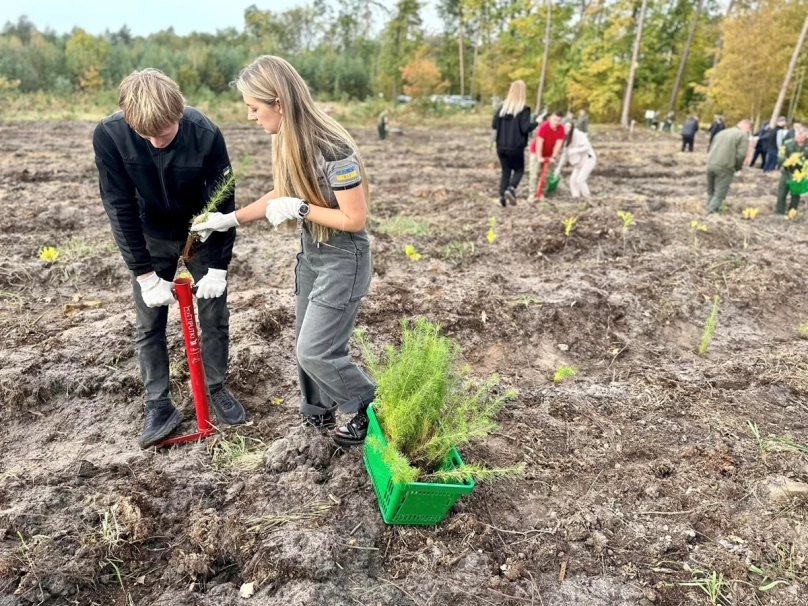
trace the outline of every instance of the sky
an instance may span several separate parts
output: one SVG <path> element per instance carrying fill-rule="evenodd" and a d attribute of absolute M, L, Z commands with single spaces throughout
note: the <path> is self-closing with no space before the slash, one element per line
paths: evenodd
<path fill-rule="evenodd" d="M 95 0 L 0 0 L 0 27 L 8 21 L 16 22 L 21 15 L 26 15 L 40 31 L 49 28 L 59 33 L 69 32 L 75 27 L 80 27 L 94 35 L 102 34 L 106 29 L 117 31 L 124 25 L 128 26 L 133 34 L 144 36 L 173 26 L 178 35 L 187 35 L 193 31 L 211 33 L 230 27 L 243 28 L 243 15 L 246 8 L 254 3 L 259 9 L 277 12 L 306 3 L 299 0 L 273 0 L 267 3 L 256 0 L 127 0 L 121 1 Z M 438 26 L 437 17 L 429 6 L 422 14 L 425 24 L 433 30 Z"/>

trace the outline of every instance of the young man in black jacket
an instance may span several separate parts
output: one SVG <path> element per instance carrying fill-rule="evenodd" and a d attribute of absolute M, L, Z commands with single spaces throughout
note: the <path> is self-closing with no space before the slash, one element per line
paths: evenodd
<path fill-rule="evenodd" d="M 684 122 L 681 133 L 682 139 L 682 152 L 687 150 L 693 153 L 695 136 L 699 129 L 698 117 L 694 115 L 689 118 Z"/>
<path fill-rule="evenodd" d="M 232 170 L 222 134 L 216 126 L 198 110 L 188 107 L 176 83 L 158 70 L 146 69 L 129 75 L 121 84 L 119 98 L 120 111 L 104 119 L 95 129 L 93 141 L 102 201 L 109 218 L 116 243 L 131 273 L 136 311 L 138 357 L 146 394 L 145 426 L 138 443 L 143 448 L 159 443 L 181 423 L 181 415 L 171 401 L 169 385 L 169 362 L 165 335 L 169 305 L 175 301 L 172 282 L 189 230 L 191 218 L 200 212 L 213 190 Z M 244 423 L 244 408 L 224 387 L 229 347 L 229 313 L 226 301 L 226 278 L 236 232 L 232 230 L 214 234 L 204 243 L 197 246 L 193 257 L 186 265 L 196 281 L 203 362 L 212 410 L 220 422 L 231 424 Z M 217 210 L 227 213 L 236 209 L 232 192 Z"/>

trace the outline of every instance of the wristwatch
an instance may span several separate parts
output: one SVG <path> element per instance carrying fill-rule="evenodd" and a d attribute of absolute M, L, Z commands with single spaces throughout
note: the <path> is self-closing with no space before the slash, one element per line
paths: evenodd
<path fill-rule="evenodd" d="M 309 212 L 310 208 L 308 204 L 304 201 L 302 201 L 300 205 L 298 210 L 298 214 L 301 219 L 305 217 Z"/>

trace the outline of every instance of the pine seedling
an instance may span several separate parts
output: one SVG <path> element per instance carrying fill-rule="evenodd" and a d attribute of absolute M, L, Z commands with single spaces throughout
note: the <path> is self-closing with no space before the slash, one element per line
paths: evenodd
<path fill-rule="evenodd" d="M 717 319 L 719 307 L 719 296 L 715 294 L 712 310 L 705 323 L 704 329 L 700 346 L 698 351 L 700 355 L 706 353 L 717 325 Z"/>
<path fill-rule="evenodd" d="M 560 366 L 555 373 L 553 377 L 553 382 L 559 383 L 565 379 L 565 378 L 570 377 L 577 375 L 577 371 L 573 367 L 569 366 Z"/>
<path fill-rule="evenodd" d="M 798 333 L 799 337 L 803 339 L 808 339 L 808 324 L 804 323 L 803 323 L 799 325 Z"/>
<path fill-rule="evenodd" d="M 209 213 L 216 212 L 220 204 L 226 200 L 233 190 L 235 186 L 235 178 L 231 169 L 227 177 L 225 177 L 214 188 L 209 199 L 201 213 L 192 218 L 191 225 L 206 222 Z M 185 246 L 183 250 L 182 257 L 183 261 L 187 263 L 193 258 L 193 249 L 194 245 L 199 238 L 198 232 L 190 232 L 187 238 Z"/>
<path fill-rule="evenodd" d="M 579 217 L 575 216 L 564 219 L 561 221 L 565 228 L 565 237 L 569 237 Z"/>
<path fill-rule="evenodd" d="M 623 252 L 625 255 L 626 241 L 626 237 L 629 226 L 633 223 L 634 217 L 633 213 L 626 211 L 622 211 L 618 210 L 617 215 L 623 220 L 622 232 L 623 248 Z"/>
<path fill-rule="evenodd" d="M 489 223 L 490 227 L 486 237 L 489 243 L 492 244 L 496 238 L 496 235 L 494 230 L 496 223 L 496 218 L 493 217 L 489 219 Z"/>
<path fill-rule="evenodd" d="M 694 219 L 691 222 L 691 230 L 694 235 L 694 249 L 697 249 L 699 245 L 698 234 L 700 232 L 707 232 L 707 226 Z"/>
<path fill-rule="evenodd" d="M 751 221 L 755 219 L 759 211 L 759 208 L 753 207 L 746 207 L 742 212 L 743 218 Z"/>
<path fill-rule="evenodd" d="M 421 254 L 416 251 L 413 245 L 407 244 L 404 249 L 406 255 L 413 261 L 417 261 L 421 258 Z"/>

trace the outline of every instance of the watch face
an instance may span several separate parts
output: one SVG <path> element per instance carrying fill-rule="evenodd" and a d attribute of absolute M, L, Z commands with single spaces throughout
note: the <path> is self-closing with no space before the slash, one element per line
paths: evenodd
<path fill-rule="evenodd" d="M 299 210 L 299 214 L 301 217 L 305 217 L 309 212 L 309 206 L 307 203 L 303 202 L 300 206 Z"/>

